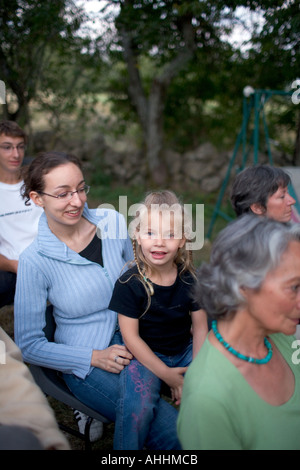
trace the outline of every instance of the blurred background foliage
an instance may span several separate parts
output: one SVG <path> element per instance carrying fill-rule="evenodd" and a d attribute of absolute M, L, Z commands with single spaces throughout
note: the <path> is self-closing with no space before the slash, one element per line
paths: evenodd
<path fill-rule="evenodd" d="M 275 1 L 229 0 L 204 1 L 124 0 L 103 1 L 57 0 L 42 2 L 35 0 L 0 0 L 0 79 L 6 84 L 6 104 L 0 106 L 0 118 L 17 120 L 32 136 L 39 131 L 52 131 L 47 144 L 49 149 L 55 147 L 57 139 L 63 137 L 70 142 L 75 136 L 86 142 L 96 134 L 103 136 L 106 143 L 117 149 L 128 148 L 132 145 L 141 149 L 148 169 L 149 183 L 163 184 L 167 170 L 163 157 L 165 148 L 183 152 L 209 141 L 221 151 L 232 149 L 241 125 L 243 89 L 248 85 L 256 89 L 291 90 L 292 83 L 300 77 L 300 6 L 296 0 Z M 270 103 L 267 110 L 271 137 L 275 135 L 278 147 L 291 156 L 291 164 L 299 166 L 300 158 L 299 141 L 300 107 L 289 98 L 279 96 Z M 109 186 L 111 182 L 108 176 L 101 178 L 101 166 L 98 167 L 98 184 Z M 92 160 L 101 160 L 101 147 L 98 154 L 88 156 Z"/>

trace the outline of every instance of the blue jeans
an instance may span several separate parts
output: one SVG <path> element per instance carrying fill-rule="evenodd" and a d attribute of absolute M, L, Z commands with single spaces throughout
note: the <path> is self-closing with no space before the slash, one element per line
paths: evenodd
<path fill-rule="evenodd" d="M 121 374 L 120 381 L 121 388 L 119 404 L 119 409 L 116 421 L 115 437 L 122 449 L 143 448 L 143 444 L 146 440 L 149 433 L 150 425 L 154 422 L 159 404 L 162 400 L 160 394 L 161 392 L 162 382 L 157 376 L 147 369 L 137 360 L 133 359 L 127 367 L 125 373 Z M 176 356 L 168 356 L 158 353 L 155 354 L 169 367 L 186 367 L 192 362 L 192 340 L 186 349 Z M 162 450 L 167 450 L 171 448 L 166 446 L 159 448 Z M 181 449 L 177 445 L 176 449 Z M 176 433 L 176 429 L 172 432 Z M 139 447 L 132 447 L 135 445 Z"/>
<path fill-rule="evenodd" d="M 114 450 L 139 450 L 145 447 L 150 450 L 170 450 L 181 449 L 176 433 L 177 410 L 170 404 L 156 394 L 152 395 L 147 386 L 152 380 L 153 373 L 138 363 L 139 375 L 138 382 L 126 379 L 132 369 L 131 364 L 138 361 L 131 361 L 130 365 L 124 368 L 120 374 L 111 373 L 95 367 L 85 379 L 81 379 L 72 374 L 63 374 L 64 380 L 74 395 L 85 404 L 98 411 L 110 420 L 115 422 L 114 445 Z M 121 395 L 121 390 L 126 394 L 126 402 L 130 405 L 129 420 L 120 430 L 120 413 L 123 412 L 124 399 Z M 116 333 L 110 344 L 123 344 L 120 333 Z M 141 413 L 145 404 L 145 396 L 147 400 L 148 413 Z M 136 425 L 140 433 L 133 432 Z M 127 383 L 129 387 L 123 387 Z"/>
<path fill-rule="evenodd" d="M 192 339 L 191 339 L 188 345 L 183 351 L 178 354 L 174 356 L 167 356 L 163 354 L 156 352 L 155 354 L 169 367 L 185 367 L 189 366 L 192 361 L 193 353 L 193 344 Z"/>

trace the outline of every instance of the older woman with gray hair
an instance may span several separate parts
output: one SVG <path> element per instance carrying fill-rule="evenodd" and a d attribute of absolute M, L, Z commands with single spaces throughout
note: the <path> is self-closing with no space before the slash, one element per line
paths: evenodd
<path fill-rule="evenodd" d="M 178 433 L 183 449 L 244 449 L 249 450 L 300 449 L 300 369 L 297 350 L 299 346 L 294 336 L 300 315 L 300 225 L 291 226 L 263 217 L 245 215 L 230 223 L 218 236 L 213 246 L 210 263 L 201 266 L 198 274 L 197 297 L 212 320 L 212 328 L 199 353 L 187 371 L 184 384 L 178 423 Z"/>

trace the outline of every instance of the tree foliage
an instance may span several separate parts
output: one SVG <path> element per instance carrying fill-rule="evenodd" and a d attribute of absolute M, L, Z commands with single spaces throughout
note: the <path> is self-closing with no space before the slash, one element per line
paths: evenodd
<path fill-rule="evenodd" d="M 264 23 L 262 29 L 251 36 L 251 48 L 243 61 L 242 72 L 249 77 L 249 84 L 257 88 L 274 90 L 289 91 L 293 92 L 291 85 L 295 80 L 300 78 L 300 9 L 299 2 L 293 0 L 283 2 L 274 2 L 265 9 L 264 14 Z M 294 144 L 292 163 L 300 165 L 300 108 L 291 102 L 291 97 L 286 98 L 277 98 L 276 106 L 272 108 L 271 124 L 275 127 L 283 128 L 295 131 L 296 137 Z"/>
<path fill-rule="evenodd" d="M 294 0 L 285 1 L 219 0 L 114 0 L 104 3 L 99 1 L 99 13 L 94 18 L 102 25 L 96 40 L 83 30 L 87 17 L 76 0 L 55 0 L 48 2 L 33 0 L 0 0 L 0 79 L 4 81 L 11 98 L 6 107 L 6 118 L 17 119 L 21 125 L 30 123 L 29 104 L 34 101 L 40 108 L 50 112 L 52 126 L 58 130 L 63 116 L 79 111 L 83 123 L 87 107 L 92 108 L 99 92 L 104 92 L 113 105 L 112 110 L 127 129 L 133 122 L 140 127 L 140 139 L 152 178 L 157 181 L 166 175 L 163 160 L 164 148 L 172 146 L 180 150 L 197 145 L 203 139 L 216 140 L 224 145 L 231 144 L 241 123 L 243 89 L 247 84 L 257 88 L 284 89 L 300 76 L 299 43 L 300 20 L 298 2 Z M 229 34 L 242 19 L 238 14 L 240 6 L 247 12 L 260 12 L 263 21 L 251 29 L 249 42 L 237 49 L 229 40 Z M 286 107 L 286 114 L 274 118 L 274 122 L 282 119 L 294 124 L 299 107 Z"/>
<path fill-rule="evenodd" d="M 269 88 L 285 89 L 298 74 L 299 64 L 299 6 L 297 2 L 245 1 L 223 1 L 205 2 L 200 0 L 182 1 L 156 1 L 120 0 L 113 3 L 119 5 L 120 12 L 115 22 L 118 34 L 113 54 L 127 69 L 121 67 L 121 80 L 113 79 L 111 91 L 119 110 L 134 112 L 143 130 L 145 149 L 151 173 L 157 168 L 161 176 L 161 154 L 166 141 L 186 146 L 196 144 L 198 139 L 216 130 L 226 144 L 226 133 L 234 135 L 242 118 L 242 96 L 245 85 L 251 85 L 255 88 Z M 263 27 L 253 27 L 247 49 L 236 50 L 228 40 L 228 34 L 240 18 L 234 15 L 238 7 L 261 13 Z M 128 105 L 127 95 L 130 99 L 131 109 Z M 120 50 L 123 54 L 123 63 L 120 55 Z"/>
<path fill-rule="evenodd" d="M 30 123 L 29 104 L 37 95 L 42 86 L 43 80 L 49 72 L 49 65 L 55 52 L 56 55 L 69 54 L 76 41 L 76 33 L 83 19 L 82 12 L 76 8 L 72 1 L 56 0 L 49 2 L 42 2 L 35 0 L 14 0 L 8 1 L 0 0 L 0 61 L 1 79 L 5 82 L 8 89 L 15 97 L 13 107 L 9 101 L 6 111 L 7 118 L 20 121 L 21 126 Z M 59 77 L 60 71 L 58 67 L 56 73 Z M 60 76 L 61 81 L 64 78 Z"/>
<path fill-rule="evenodd" d="M 213 96 L 215 74 L 217 67 L 221 68 L 224 62 L 223 57 L 228 55 L 230 48 L 224 38 L 230 28 L 234 10 L 239 2 L 209 1 L 153 1 L 124 0 L 117 2 L 121 10 L 115 22 L 118 34 L 114 55 L 121 49 L 127 70 L 127 77 L 123 76 L 123 84 L 127 80 L 128 95 L 142 128 L 144 138 L 145 150 L 150 172 L 153 177 L 163 175 L 162 155 L 164 144 L 165 132 L 173 118 L 165 112 L 175 107 L 175 116 L 178 110 L 184 113 L 183 107 L 191 100 L 196 110 L 209 96 Z M 196 98 L 201 94 L 200 101 Z"/>

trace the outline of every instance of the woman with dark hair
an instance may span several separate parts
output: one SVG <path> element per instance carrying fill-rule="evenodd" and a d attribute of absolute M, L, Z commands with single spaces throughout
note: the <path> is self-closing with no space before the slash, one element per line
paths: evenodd
<path fill-rule="evenodd" d="M 178 423 L 179 436 L 183 449 L 206 449 L 275 450 L 300 449 L 300 371 L 298 363 L 299 347 L 294 335 L 300 316 L 300 225 L 289 226 L 267 218 L 250 215 L 244 215 L 228 225 L 218 236 L 212 248 L 210 263 L 202 265 L 199 270 L 196 296 L 212 321 L 212 328 L 201 349 L 186 373 Z"/>
<path fill-rule="evenodd" d="M 40 155 L 33 160 L 24 179 L 23 197 L 44 209 L 40 221 L 37 239 L 20 255 L 15 302 L 15 339 L 22 351 L 25 361 L 60 371 L 70 389 L 82 402 L 95 409 L 115 423 L 114 449 L 139 449 L 145 446 L 150 449 L 177 449 L 179 445 L 176 435 L 176 424 L 177 412 L 174 407 L 162 399 L 152 404 L 150 395 L 147 413 L 141 413 L 140 395 L 134 388 L 125 391 L 136 406 L 137 413 L 131 416 L 137 427 L 150 429 L 145 442 L 139 443 L 137 434 L 126 436 L 127 448 L 123 443 L 124 436 L 118 427 L 118 409 L 123 406 L 119 390 L 119 383 L 132 356 L 123 343 L 117 324 L 117 313 L 108 308 L 114 284 L 118 278 L 125 263 L 133 258 L 132 246 L 123 216 L 112 209 L 89 209 L 86 203 L 89 187 L 85 182 L 80 162 L 75 156 L 58 152 L 48 152 Z M 53 314 L 56 325 L 54 342 L 48 342 L 43 331 L 45 324 L 45 312 L 48 300 L 53 306 Z M 140 383 L 146 390 L 150 372 L 145 368 L 141 368 Z"/>
<path fill-rule="evenodd" d="M 292 215 L 292 207 L 296 201 L 290 195 L 288 191 L 288 186 L 291 180 L 289 175 L 279 168 L 266 165 L 258 165 L 256 166 L 247 168 L 238 174 L 234 180 L 231 192 L 231 202 L 237 216 L 247 213 L 252 213 L 256 215 L 262 215 L 283 222 L 290 222 Z"/>

